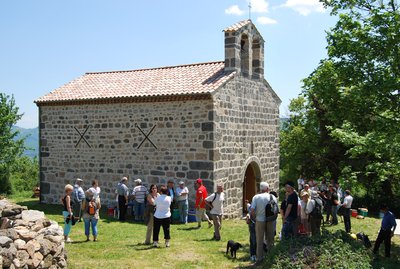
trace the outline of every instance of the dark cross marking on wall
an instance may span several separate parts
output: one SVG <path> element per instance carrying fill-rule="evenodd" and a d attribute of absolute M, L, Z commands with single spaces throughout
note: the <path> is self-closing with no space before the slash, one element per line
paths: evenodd
<path fill-rule="evenodd" d="M 90 127 L 92 125 L 88 125 L 83 133 L 81 133 L 75 126 L 74 128 L 78 133 L 80 136 L 79 140 L 78 141 L 75 146 L 75 148 L 78 146 L 82 139 L 86 142 L 85 143 L 89 146 L 90 149 L 91 147 L 91 146 L 84 136 Z"/>
<path fill-rule="evenodd" d="M 140 127 L 135 123 L 135 128 L 136 126 L 145 137 L 142 142 L 141 142 L 137 148 L 138 150 L 141 147 L 143 143 L 147 140 L 153 145 L 155 149 L 158 149 L 155 144 L 151 141 L 149 137 L 155 128 L 156 126 L 155 124 L 148 133 L 147 136 Z"/>
<path fill-rule="evenodd" d="M 255 142 L 251 141 L 251 147 L 250 151 L 251 149 L 251 154 L 254 155 L 254 143 Z"/>

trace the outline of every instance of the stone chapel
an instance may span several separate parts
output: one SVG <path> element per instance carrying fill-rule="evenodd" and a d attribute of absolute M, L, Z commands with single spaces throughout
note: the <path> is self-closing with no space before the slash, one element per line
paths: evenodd
<path fill-rule="evenodd" d="M 130 178 L 128 187 L 133 188 L 133 180 L 139 178 L 146 184 L 165 184 L 170 179 L 174 180 L 176 186 L 179 181 L 184 181 L 190 192 L 190 208 L 194 207 L 195 188 L 194 183 L 197 178 L 202 178 L 210 194 L 215 191 L 217 183 L 223 183 L 226 195 L 225 215 L 229 217 L 241 217 L 245 209 L 244 200 L 250 200 L 257 193 L 259 181 L 268 181 L 273 190 L 279 190 L 279 98 L 264 78 L 264 40 L 251 20 L 244 20 L 224 29 L 225 43 L 225 61 L 202 63 L 134 70 L 87 73 L 36 100 L 39 111 L 40 161 L 40 173 L 41 201 L 45 203 L 58 203 L 66 184 L 73 184 L 77 177 L 84 179 L 84 189 L 89 187 L 93 179 L 97 179 L 101 188 L 102 205 L 114 200 L 116 185 L 124 175 Z"/>

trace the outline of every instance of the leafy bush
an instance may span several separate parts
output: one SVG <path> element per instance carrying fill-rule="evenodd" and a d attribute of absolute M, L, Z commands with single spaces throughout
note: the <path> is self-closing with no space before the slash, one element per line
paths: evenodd
<path fill-rule="evenodd" d="M 340 268 L 372 268 L 370 264 L 371 259 L 362 243 L 353 239 L 343 231 L 338 231 L 333 233 L 323 230 L 321 237 L 304 237 L 296 238 L 280 241 L 276 245 L 268 254 L 265 260 L 264 267 L 278 269 L 298 269 L 327 268 L 331 269 Z"/>
<path fill-rule="evenodd" d="M 36 157 L 32 159 L 26 156 L 22 156 L 24 157 L 17 158 L 15 162 L 11 165 L 11 174 L 10 179 L 12 187 L 12 193 L 28 192 L 32 192 L 33 188 L 39 185 L 39 177 L 38 160 Z"/>

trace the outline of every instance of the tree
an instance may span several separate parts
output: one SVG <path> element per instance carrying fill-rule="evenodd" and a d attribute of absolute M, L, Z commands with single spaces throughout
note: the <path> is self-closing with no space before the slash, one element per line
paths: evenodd
<path fill-rule="evenodd" d="M 18 107 L 16 107 L 14 98 L 4 94 L 5 93 L 0 93 L 0 193 L 9 194 L 12 190 L 10 182 L 10 167 L 17 157 L 21 155 L 24 147 L 23 144 L 24 143 L 23 139 L 15 140 L 16 135 L 18 134 L 18 131 L 12 131 L 12 126 L 16 124 L 18 120 L 22 118 L 22 114 L 18 114 Z"/>
<path fill-rule="evenodd" d="M 304 146 L 315 152 L 315 159 L 322 161 L 306 165 L 304 161 L 300 167 L 318 171 L 320 175 L 329 175 L 335 180 L 339 180 L 348 187 L 358 187 L 368 191 L 368 195 L 374 196 L 376 202 L 380 199 L 394 199 L 400 192 L 400 134 L 399 130 L 400 122 L 400 18 L 399 5 L 393 0 L 386 1 L 362 0 L 325 0 L 325 5 L 331 9 L 331 15 L 340 15 L 336 26 L 327 33 L 328 50 L 328 58 L 323 60 L 312 74 L 304 80 L 303 90 L 300 97 L 292 102 L 296 103 L 301 97 L 304 101 L 302 107 L 294 111 L 290 123 L 293 126 L 282 132 L 282 147 L 289 143 L 296 153 L 304 150 Z M 298 145 L 291 143 L 288 137 L 295 136 L 299 128 L 303 128 L 305 133 L 300 135 L 316 138 L 308 143 Z M 298 121 L 300 109 L 302 112 L 302 121 Z M 287 163 L 293 161 L 286 158 Z"/>
<path fill-rule="evenodd" d="M 39 180 L 38 157 L 31 158 L 27 156 L 22 156 L 17 158 L 16 158 L 10 168 L 10 180 L 12 187 L 13 193 L 27 192 L 31 193 L 33 189 L 39 185 Z"/>

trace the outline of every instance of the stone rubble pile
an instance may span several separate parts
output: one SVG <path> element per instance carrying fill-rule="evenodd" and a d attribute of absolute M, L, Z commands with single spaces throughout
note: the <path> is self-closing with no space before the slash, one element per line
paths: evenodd
<path fill-rule="evenodd" d="M 25 269 L 36 268 L 67 268 L 67 257 L 64 243 L 63 230 L 61 226 L 45 217 L 44 213 L 36 210 L 28 210 L 26 207 L 14 204 L 4 198 L 0 202 L 0 268 L 21 268 Z"/>

